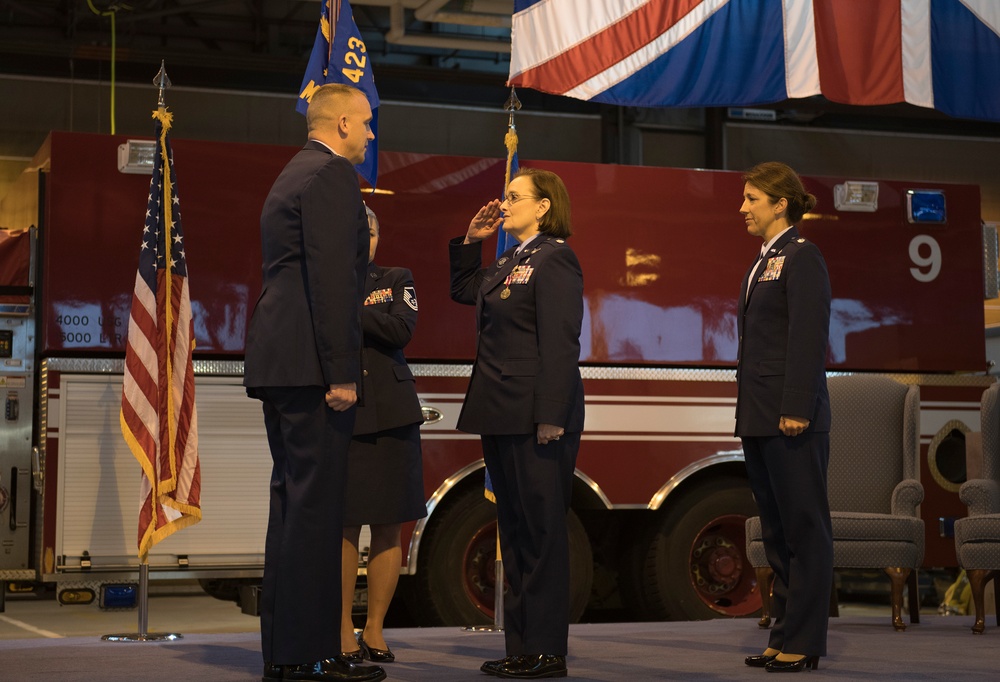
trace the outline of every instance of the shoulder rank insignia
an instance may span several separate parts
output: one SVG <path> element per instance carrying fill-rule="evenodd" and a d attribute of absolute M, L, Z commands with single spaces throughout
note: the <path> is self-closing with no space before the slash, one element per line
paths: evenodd
<path fill-rule="evenodd" d="M 800 244 L 805 243 L 806 240 L 803 238 L 799 238 L 795 240 L 797 241 L 796 242 Z"/>
<path fill-rule="evenodd" d="M 411 286 L 405 286 L 403 292 L 403 297 L 404 303 L 414 311 L 418 311 L 418 304 L 415 292 L 415 288 Z"/>
<path fill-rule="evenodd" d="M 369 294 L 364 303 L 365 306 L 374 305 L 393 301 L 392 288 L 387 288 L 373 291 Z"/>
<path fill-rule="evenodd" d="M 507 262 L 508 258 L 506 257 L 502 257 L 497 261 L 496 266 L 501 267 Z"/>
<path fill-rule="evenodd" d="M 779 280 L 785 256 L 776 256 L 768 259 L 765 269 L 756 282 L 761 282 Z"/>

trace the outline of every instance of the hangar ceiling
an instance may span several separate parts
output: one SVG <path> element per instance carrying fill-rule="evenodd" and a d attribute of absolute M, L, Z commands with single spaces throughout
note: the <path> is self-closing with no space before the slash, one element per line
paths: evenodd
<path fill-rule="evenodd" d="M 321 0 L 0 0 L 0 73 L 110 81 L 113 48 L 116 80 L 142 84 L 151 82 L 163 58 L 174 85 L 272 92 L 297 92 L 315 38 Z M 352 0 L 354 16 L 374 61 L 377 86 L 383 99 L 464 104 L 493 103 L 505 82 L 509 66 L 510 26 L 514 0 Z M 769 106 L 780 111 L 778 120 L 801 125 L 998 136 L 1000 124 L 953 120 L 933 110 L 903 104 L 878 107 L 848 107 L 817 97 Z M 597 113 L 614 108 L 529 91 L 519 93 L 527 109 Z M 636 124 L 655 124 L 662 111 L 640 110 L 628 115 Z"/>
<path fill-rule="evenodd" d="M 320 0 L 0 0 L 0 73 L 109 80 L 113 46 L 117 79 L 141 83 L 155 75 L 160 59 L 165 59 L 173 82 L 189 85 L 283 91 L 297 88 L 316 35 L 320 9 Z M 399 78 L 449 82 L 505 82 L 509 59 L 512 0 L 352 0 L 354 17 L 377 64 L 377 80 Z"/>

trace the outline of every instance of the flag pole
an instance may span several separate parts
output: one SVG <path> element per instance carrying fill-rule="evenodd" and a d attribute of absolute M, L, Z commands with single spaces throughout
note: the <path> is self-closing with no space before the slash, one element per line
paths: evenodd
<path fill-rule="evenodd" d="M 507 154 L 504 190 L 505 196 L 512 174 L 517 171 L 514 167 L 517 150 L 518 140 L 514 118 L 516 111 L 520 110 L 522 105 L 513 86 L 511 86 L 510 95 L 505 103 L 504 108 L 509 113 L 508 126 L 508 131 L 505 137 L 505 146 L 507 150 Z M 492 631 L 504 631 L 504 571 L 500 539 L 499 522 L 497 526 L 496 543 L 494 619 Z M 498 256 L 502 253 L 498 245 Z"/>
<path fill-rule="evenodd" d="M 494 593 L 494 621 L 492 625 L 482 626 L 464 626 L 462 631 L 485 632 L 502 632 L 504 628 L 504 572 L 498 523 L 496 537 L 496 551 Z M 516 173 L 517 167 L 516 159 L 518 140 L 514 118 L 515 114 L 522 106 L 513 86 L 503 108 L 509 113 L 507 133 L 504 140 L 507 153 L 503 193 L 505 197 L 512 174 Z M 507 234 L 499 229 L 497 236 L 496 256 L 499 258 L 511 245 L 507 241 Z M 489 483 L 489 475 L 487 471 L 486 497 L 495 503 L 496 501 Z"/>
<path fill-rule="evenodd" d="M 123 633 L 102 635 L 101 639 L 105 641 L 122 642 L 149 641 L 170 641 L 181 639 L 183 635 L 176 633 L 148 633 L 148 583 L 149 579 L 148 548 L 142 552 L 140 559 L 138 594 L 138 633 Z M 165 63 L 161 59 L 161 68 L 152 83 L 158 87 L 158 111 L 162 113 L 165 109 L 165 100 L 164 91 L 172 85 L 165 71 Z M 157 154 L 161 151 L 159 139 Z M 169 177 L 165 182 L 169 183 Z"/>
<path fill-rule="evenodd" d="M 506 152 L 506 166 L 503 190 L 504 197 L 511 178 L 518 170 L 517 152 L 518 138 L 514 118 L 516 111 L 520 110 L 522 106 L 514 87 L 512 86 L 507 100 L 504 105 L 504 109 L 509 113 L 508 128 L 504 141 Z M 516 244 L 516 240 L 502 229 L 497 231 L 497 243 L 496 254 L 498 258 L 506 251 Z"/>

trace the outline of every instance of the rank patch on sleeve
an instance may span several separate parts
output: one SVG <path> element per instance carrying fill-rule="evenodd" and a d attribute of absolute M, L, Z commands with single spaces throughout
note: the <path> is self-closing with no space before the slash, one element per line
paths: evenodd
<path fill-rule="evenodd" d="M 403 299 L 405 304 L 415 311 L 418 311 L 418 304 L 414 286 L 405 286 L 403 292 Z"/>

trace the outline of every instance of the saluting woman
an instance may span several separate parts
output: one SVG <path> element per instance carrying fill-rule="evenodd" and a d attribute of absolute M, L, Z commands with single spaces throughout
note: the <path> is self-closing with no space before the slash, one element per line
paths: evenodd
<path fill-rule="evenodd" d="M 523 168 L 509 183 L 504 202 L 491 201 L 475 214 L 465 236 L 450 241 L 452 300 L 477 306 L 478 344 L 474 368 L 458 424 L 460 430 L 481 435 L 484 457 L 496 498 L 501 550 L 509 589 L 504 602 L 506 658 L 483 663 L 482 672 L 506 678 L 565 677 L 569 611 L 569 554 L 567 521 L 575 464 L 584 422 L 584 393 L 578 364 L 583 313 L 583 276 L 577 257 L 565 241 L 571 234 L 569 197 L 563 182 L 554 172 Z M 480 241 L 494 234 L 501 224 L 520 243 L 482 270 Z"/>

